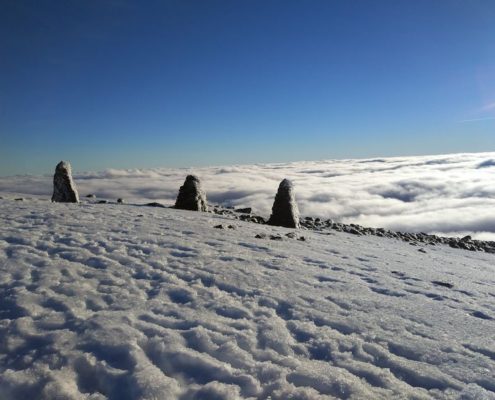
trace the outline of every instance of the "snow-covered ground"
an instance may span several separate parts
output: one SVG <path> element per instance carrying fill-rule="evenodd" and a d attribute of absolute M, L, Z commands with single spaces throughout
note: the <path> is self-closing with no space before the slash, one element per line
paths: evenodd
<path fill-rule="evenodd" d="M 55 204 L 39 198 L 18 201 L 0 198 L 0 399 L 8 399 L 269 399 L 495 399 L 495 255 L 440 246 L 423 248 L 396 240 L 339 233 L 297 232 L 306 242 L 284 236 L 292 230 L 230 220 L 211 214 L 117 204 Z M 234 225 L 236 229 L 214 229 L 217 224 Z M 271 234 L 282 234 L 284 240 L 269 240 Z M 255 239 L 259 233 L 268 233 L 268 239 Z"/>
<path fill-rule="evenodd" d="M 470 235 L 479 240 L 495 240 L 495 153 L 469 153 L 428 156 L 314 161 L 270 164 L 244 165 L 187 169 L 167 168 L 123 170 L 111 169 L 100 172 L 81 172 L 76 160 L 72 160 L 75 181 L 82 196 L 92 193 L 101 198 L 113 199 L 122 198 L 130 202 L 158 201 L 171 206 L 175 200 L 178 189 L 187 174 L 193 173 L 199 176 L 211 202 L 238 207 L 252 207 L 257 215 L 268 217 L 275 193 L 281 180 L 289 177 L 295 185 L 295 192 L 302 215 L 336 219 L 341 222 L 401 231 L 437 233 L 443 236 L 459 236 Z M 44 176 L 28 176 L 0 177 L 0 193 L 16 193 L 21 196 L 41 194 L 47 196 L 52 195 L 52 174 Z M 61 160 L 53 160 L 54 167 Z"/>

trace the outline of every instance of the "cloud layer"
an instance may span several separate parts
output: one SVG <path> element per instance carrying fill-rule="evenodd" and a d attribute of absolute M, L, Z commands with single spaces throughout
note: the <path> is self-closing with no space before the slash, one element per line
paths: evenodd
<path fill-rule="evenodd" d="M 111 169 L 101 172 L 77 173 L 73 175 L 81 196 L 94 192 L 99 198 L 115 199 L 121 197 L 130 202 L 160 201 L 170 205 L 174 202 L 178 189 L 187 174 L 194 173 L 200 177 L 210 202 L 239 207 L 252 207 L 257 214 L 269 216 L 274 195 L 281 179 L 288 178 L 293 181 L 301 214 L 335 219 L 344 222 L 414 232 L 433 232 L 446 235 L 474 234 L 477 238 L 495 240 L 495 153 L 476 153 L 432 156 L 383 158 L 355 160 L 337 160 L 187 169 L 147 169 L 121 170 Z M 51 177 L 18 176 L 0 178 L 0 192 L 28 195 L 51 195 Z"/>

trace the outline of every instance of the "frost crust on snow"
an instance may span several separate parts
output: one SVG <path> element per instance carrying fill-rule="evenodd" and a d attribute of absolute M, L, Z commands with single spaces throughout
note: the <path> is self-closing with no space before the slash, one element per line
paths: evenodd
<path fill-rule="evenodd" d="M 201 186 L 200 180 L 197 176 L 193 175 L 188 175 L 185 180 L 184 184 L 180 187 L 178 195 L 175 204 L 175 208 L 180 209 L 196 211 L 201 211 L 205 212 L 209 210 L 208 209 L 206 195 Z"/>
<path fill-rule="evenodd" d="M 100 400 L 161 399 L 173 400 L 200 399 L 441 399 L 486 400 L 494 398 L 495 345 L 494 256 L 441 246 L 426 247 L 425 254 L 405 242 L 374 236 L 358 236 L 343 232 L 304 231 L 307 242 L 287 238 L 285 228 L 234 221 L 236 229 L 214 229 L 220 223 L 225 223 L 225 216 L 169 209 L 108 204 L 103 207 L 87 202 L 76 208 L 64 204 L 30 200 L 19 202 L 3 199 L 0 205 L 0 400 L 34 399 Z M 280 235 L 282 240 L 256 239 L 256 235 Z"/>
<path fill-rule="evenodd" d="M 272 208 L 272 213 L 268 221 L 268 224 L 278 226 L 293 228 L 299 228 L 300 226 L 298 206 L 295 198 L 293 185 L 291 181 L 287 179 L 283 179 L 279 185 Z"/>
<path fill-rule="evenodd" d="M 57 164 L 55 169 L 55 173 L 53 179 L 53 189 L 52 202 L 66 202 L 75 203 L 79 202 L 79 196 L 75 185 L 72 178 L 71 166 L 69 162 L 62 161 Z"/>

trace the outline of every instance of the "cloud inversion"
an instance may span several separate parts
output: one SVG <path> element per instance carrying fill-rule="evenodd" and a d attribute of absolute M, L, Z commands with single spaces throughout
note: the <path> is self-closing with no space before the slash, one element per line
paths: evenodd
<path fill-rule="evenodd" d="M 257 214 L 268 216 L 279 183 L 284 177 L 294 181 L 296 195 L 301 214 L 333 219 L 344 222 L 414 232 L 432 232 L 448 235 L 472 234 L 477 238 L 495 240 L 495 153 L 476 153 L 430 156 L 382 158 L 355 160 L 339 160 L 197 168 L 191 169 L 145 169 L 119 170 L 111 169 L 101 172 L 75 173 L 74 178 L 81 197 L 91 192 L 100 198 L 114 199 L 121 197 L 130 202 L 160 201 L 169 205 L 173 204 L 179 188 L 187 174 L 194 173 L 200 177 L 210 202 L 237 207 L 252 207 Z M 51 177 L 18 176 L 0 178 L 0 192 L 50 196 L 52 188 Z"/>

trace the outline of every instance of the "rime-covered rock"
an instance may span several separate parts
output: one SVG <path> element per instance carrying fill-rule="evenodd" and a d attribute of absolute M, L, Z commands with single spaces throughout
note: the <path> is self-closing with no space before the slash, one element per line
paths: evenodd
<path fill-rule="evenodd" d="M 199 178 L 194 175 L 188 175 L 184 183 L 180 188 L 176 201 L 175 208 L 180 209 L 196 211 L 202 211 L 206 212 L 208 210 L 205 192 L 202 190 Z"/>
<path fill-rule="evenodd" d="M 274 202 L 272 209 L 272 213 L 268 222 L 269 225 L 281 226 L 291 228 L 298 228 L 300 227 L 298 206 L 296 202 L 292 182 L 285 178 L 280 184 Z"/>
<path fill-rule="evenodd" d="M 52 202 L 70 202 L 75 203 L 79 202 L 79 198 L 77 190 L 72 178 L 71 171 L 71 166 L 69 162 L 61 161 L 56 167 L 53 181 L 54 187 L 52 198 Z"/>

